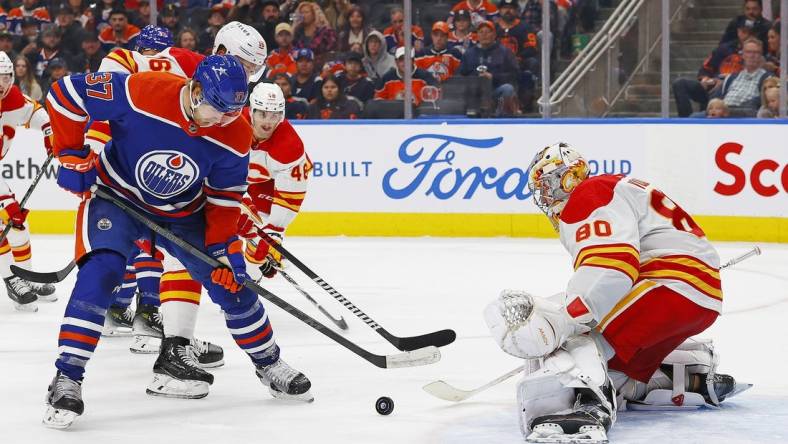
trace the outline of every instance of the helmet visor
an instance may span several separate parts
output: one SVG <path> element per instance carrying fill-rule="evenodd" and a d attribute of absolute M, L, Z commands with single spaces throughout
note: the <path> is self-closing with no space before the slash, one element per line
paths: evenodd
<path fill-rule="evenodd" d="M 263 67 L 263 65 L 258 65 L 244 59 L 240 57 L 236 57 L 243 67 L 247 75 L 247 79 L 251 79 L 257 74 L 258 74 Z"/>

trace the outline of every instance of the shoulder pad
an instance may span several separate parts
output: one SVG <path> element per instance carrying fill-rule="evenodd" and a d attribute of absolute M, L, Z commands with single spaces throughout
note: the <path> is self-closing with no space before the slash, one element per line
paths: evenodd
<path fill-rule="evenodd" d="M 565 223 L 570 224 L 576 223 L 586 219 L 596 209 L 606 206 L 612 201 L 614 194 L 614 190 L 617 184 L 624 176 L 622 175 L 601 175 L 586 179 L 571 193 L 570 197 L 560 215 L 560 220 Z"/>

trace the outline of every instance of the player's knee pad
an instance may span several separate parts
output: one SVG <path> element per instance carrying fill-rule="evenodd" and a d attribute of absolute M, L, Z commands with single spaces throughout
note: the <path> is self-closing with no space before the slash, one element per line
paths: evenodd
<path fill-rule="evenodd" d="M 576 396 L 575 390 L 580 388 L 589 389 L 611 413 L 611 420 L 615 422 L 616 398 L 608 399 L 603 392 L 602 387 L 610 383 L 606 370 L 606 363 L 595 342 L 589 336 L 575 336 L 568 339 L 562 348 L 544 358 L 539 369 L 526 375 L 518 386 L 519 423 L 525 437 L 531 432 L 530 425 L 534 418 L 565 411 L 573 407 Z"/>
<path fill-rule="evenodd" d="M 498 298 L 487 306 L 484 312 L 485 321 L 494 338 L 503 351 L 517 357 L 529 359 L 542 357 L 548 355 L 560 347 L 573 330 L 569 323 L 568 317 L 563 314 L 560 305 L 550 300 L 537 298 L 523 291 L 515 290 L 503 290 Z"/>

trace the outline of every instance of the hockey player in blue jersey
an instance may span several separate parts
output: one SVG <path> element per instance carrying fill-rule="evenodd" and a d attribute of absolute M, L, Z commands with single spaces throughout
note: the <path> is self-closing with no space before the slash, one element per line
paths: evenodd
<path fill-rule="evenodd" d="M 113 289 L 122 282 L 126 262 L 135 247 L 134 240 L 151 236 L 149 230 L 108 201 L 89 194 L 95 183 L 147 213 L 148 217 L 225 264 L 213 269 L 163 238 L 157 244 L 182 262 L 192 276 L 202 283 L 212 300 L 223 308 L 227 326 L 237 344 L 249 355 L 256 368 L 256 374 L 275 397 L 311 401 L 310 380 L 281 360 L 268 317 L 257 295 L 240 284 L 247 277 L 242 249 L 236 232 L 241 199 L 245 190 L 252 133 L 244 119 L 235 119 L 225 126 L 219 125 L 241 109 L 246 101 L 247 79 L 241 64 L 234 57 L 214 55 L 202 61 L 191 80 L 158 71 L 134 74 L 96 73 L 69 76 L 53 84 L 46 101 L 53 129 L 53 149 L 61 164 L 58 182 L 64 188 L 84 196 L 77 215 L 76 259 L 80 268 L 58 337 L 59 350 L 56 374 L 48 390 L 45 426 L 67 428 L 85 408 L 80 395 L 85 367 L 97 345 Z M 148 392 L 195 398 L 206 396 L 213 377 L 196 365 L 187 337 L 169 336 L 162 341 L 162 351 L 154 366 L 155 379 L 148 387 Z M 84 146 L 84 129 L 90 119 L 109 120 L 113 138 L 99 154 Z"/>

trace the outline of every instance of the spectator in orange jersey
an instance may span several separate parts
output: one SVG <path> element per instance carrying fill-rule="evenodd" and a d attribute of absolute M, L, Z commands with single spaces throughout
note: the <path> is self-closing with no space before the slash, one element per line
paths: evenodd
<path fill-rule="evenodd" d="M 737 30 L 738 40 L 722 44 L 707 57 L 699 71 L 696 79 L 678 78 L 673 84 L 673 90 L 679 117 L 688 117 L 693 113 L 692 101 L 699 103 L 701 112 L 705 110 L 711 94 L 721 86 L 723 78 L 727 75 L 741 71 L 743 66 L 742 51 L 742 43 L 752 35 L 752 25 L 744 22 Z"/>
<path fill-rule="evenodd" d="M 115 9 L 110 13 L 109 20 L 110 26 L 105 28 L 99 35 L 99 39 L 101 42 L 104 50 L 108 52 L 117 47 L 128 49 L 133 49 L 136 43 L 136 39 L 140 32 L 140 29 L 133 25 L 129 24 L 128 19 L 128 13 L 122 9 Z"/>
<path fill-rule="evenodd" d="M 37 0 L 23 0 L 21 6 L 10 10 L 7 16 L 7 22 L 9 31 L 14 34 L 18 35 L 22 35 L 21 24 L 23 19 L 27 17 L 32 17 L 36 22 L 38 30 L 40 31 L 43 25 L 51 22 L 50 15 L 45 7 L 36 7 Z"/>
<path fill-rule="evenodd" d="M 478 42 L 478 38 L 476 33 L 472 32 L 470 15 L 467 10 L 461 9 L 454 14 L 454 29 L 449 36 L 449 47 L 457 48 L 463 55 L 468 48 L 477 44 Z"/>
<path fill-rule="evenodd" d="M 499 5 L 501 17 L 496 26 L 498 40 L 501 45 L 508 48 L 517 58 L 520 68 L 518 95 L 522 106 L 528 111 L 532 111 L 535 95 L 536 79 L 539 74 L 541 62 L 538 44 L 537 30 L 532 28 L 519 18 L 519 5 L 517 0 L 501 0 Z"/>
<path fill-rule="evenodd" d="M 360 113 L 360 107 L 356 100 L 352 100 L 347 98 L 340 87 L 338 81 L 334 75 L 329 75 L 323 79 L 321 87 L 321 93 L 316 102 L 309 106 L 308 119 L 355 119 Z"/>
<path fill-rule="evenodd" d="M 269 54 L 266 60 L 266 64 L 270 69 L 272 73 L 285 72 L 293 76 L 296 72 L 296 62 L 293 57 L 294 50 L 292 28 L 290 24 L 286 23 L 280 23 L 276 26 L 275 33 L 275 37 L 278 47 L 277 49 Z"/>
<path fill-rule="evenodd" d="M 405 52 L 404 46 L 396 49 L 395 55 L 396 63 L 396 67 L 388 71 L 379 82 L 374 98 L 376 100 L 404 100 L 405 86 L 403 78 L 405 65 L 404 58 Z M 423 69 L 419 69 L 414 63 L 412 78 L 412 92 L 414 105 L 419 106 L 422 101 L 421 90 L 428 85 L 434 85 L 437 83 L 434 77 Z"/>
<path fill-rule="evenodd" d="M 460 0 L 452 9 L 447 23 L 451 24 L 454 22 L 455 16 L 458 11 L 463 10 L 468 11 L 471 19 L 471 23 L 474 28 L 478 26 L 482 22 L 487 20 L 495 23 L 499 17 L 499 11 L 497 7 L 488 0 Z"/>
<path fill-rule="evenodd" d="M 285 116 L 287 120 L 304 119 L 307 117 L 308 109 L 308 102 L 304 99 L 300 97 L 296 97 L 292 95 L 291 79 L 289 75 L 285 73 L 279 73 L 272 76 L 272 81 L 281 87 L 285 100 Z"/>
<path fill-rule="evenodd" d="M 386 40 L 387 48 L 390 53 L 395 53 L 397 48 L 404 46 L 405 42 L 404 37 L 404 13 L 402 8 L 396 7 L 391 10 L 390 16 L 391 25 L 384 30 L 383 34 Z M 422 29 L 416 25 L 412 25 L 411 32 L 411 41 L 413 49 L 417 51 L 423 49 L 424 43 L 424 34 Z"/>
<path fill-rule="evenodd" d="M 433 24 L 431 35 L 433 45 L 416 56 L 415 63 L 417 67 L 426 71 L 433 75 L 440 83 L 453 76 L 455 72 L 460 66 L 462 55 L 458 49 L 448 47 L 449 26 L 446 22 L 438 21 Z"/>

